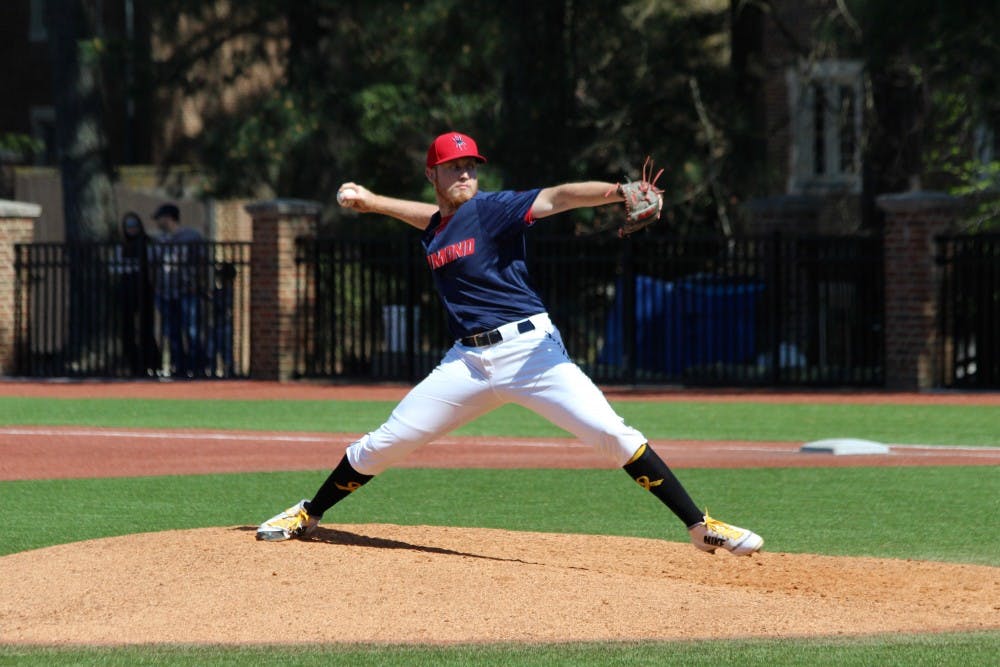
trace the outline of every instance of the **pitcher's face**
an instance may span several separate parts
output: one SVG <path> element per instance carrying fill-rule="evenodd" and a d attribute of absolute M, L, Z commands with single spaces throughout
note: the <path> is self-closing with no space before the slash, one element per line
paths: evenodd
<path fill-rule="evenodd" d="M 427 169 L 426 174 L 428 179 L 434 186 L 439 202 L 447 203 L 451 208 L 456 209 L 467 201 L 473 198 L 478 191 L 478 161 L 472 158 L 458 158 Z"/>

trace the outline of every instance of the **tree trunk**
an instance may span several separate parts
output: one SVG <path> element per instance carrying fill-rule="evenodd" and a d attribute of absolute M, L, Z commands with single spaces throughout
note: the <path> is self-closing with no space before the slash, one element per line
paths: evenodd
<path fill-rule="evenodd" d="M 764 95 L 763 28 L 764 14 L 758 5 L 740 0 L 730 0 L 730 27 L 731 49 L 730 66 L 734 81 L 729 122 L 733 149 L 732 164 L 728 171 L 729 185 L 734 192 L 750 192 L 756 195 L 767 193 L 766 168 L 767 126 Z"/>
<path fill-rule="evenodd" d="M 516 189 L 552 185 L 554 180 L 565 180 L 571 126 L 566 47 L 566 7 L 564 2 L 537 2 L 526 0 L 511 0 L 502 4 L 507 12 L 506 65 L 503 84 L 502 115 L 502 141 L 494 144 L 502 155 L 502 163 L 517 171 L 505 174 L 504 187 Z"/>
<path fill-rule="evenodd" d="M 56 116 L 56 138 L 63 193 L 64 228 L 67 241 L 112 239 L 117 234 L 117 227 L 106 137 L 103 124 L 99 48 L 100 44 L 95 38 L 94 17 L 86 5 L 86 0 L 46 0 L 46 11 Z"/>

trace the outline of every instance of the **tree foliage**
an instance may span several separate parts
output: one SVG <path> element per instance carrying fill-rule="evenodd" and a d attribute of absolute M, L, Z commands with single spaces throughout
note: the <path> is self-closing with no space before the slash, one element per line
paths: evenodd
<path fill-rule="evenodd" d="M 474 135 L 491 162 L 481 175 L 484 187 L 526 187 L 582 178 L 632 179 L 647 154 L 667 169 L 663 179 L 673 228 L 727 228 L 731 204 L 760 193 L 761 124 L 747 98 L 762 79 L 752 64 L 760 20 L 773 20 L 776 2 L 742 0 L 486 0 L 472 4 L 451 0 L 326 0 L 218 2 L 153 0 L 155 33 L 165 42 L 179 45 L 153 66 L 160 87 L 195 94 L 215 85 L 198 73 L 224 50 L 228 56 L 230 81 L 247 76 L 277 43 L 280 75 L 274 84 L 244 97 L 238 109 L 207 105 L 203 132 L 192 141 L 172 147 L 171 160 L 199 164 L 211 174 L 212 194 L 228 196 L 291 196 L 331 202 L 338 183 L 354 179 L 389 195 L 429 198 L 422 167 L 425 148 L 434 134 L 454 128 Z M 803 39 L 804 57 L 836 54 L 866 61 L 870 95 L 866 154 L 872 194 L 902 190 L 922 180 L 924 187 L 995 188 L 997 171 L 968 152 L 982 127 L 1000 127 L 998 100 L 998 14 L 989 2 L 926 0 L 820 0 L 827 9 L 814 41 Z M 576 212 L 567 224 L 599 227 L 607 210 Z"/>
<path fill-rule="evenodd" d="M 872 161 L 877 165 L 882 192 L 916 185 L 966 194 L 1000 189 L 1000 163 L 988 144 L 998 145 L 993 133 L 1000 129 L 1000 66 L 1000 16 L 994 3 L 965 0 L 914 0 L 905 4 L 888 0 L 854 0 L 846 4 L 835 22 L 839 29 L 834 31 L 841 46 L 866 61 L 875 105 L 869 134 L 873 148 Z"/>
<path fill-rule="evenodd" d="M 51 37 L 49 41 L 52 63 L 53 88 L 55 93 L 57 151 L 59 155 L 63 200 L 64 225 L 67 238 L 71 240 L 106 240 L 116 233 L 115 212 L 103 108 L 101 73 L 102 43 L 95 31 L 95 18 L 90 7 L 82 0 L 59 2 L 48 0 L 46 4 L 46 23 Z"/>
<path fill-rule="evenodd" d="M 247 48 L 275 32 L 284 34 L 283 73 L 278 85 L 248 100 L 234 113 L 219 113 L 208 119 L 202 136 L 175 159 L 195 160 L 211 170 L 216 195 L 276 194 L 329 201 L 338 184 L 350 178 L 390 194 L 429 197 L 422 166 L 427 143 L 437 133 L 456 128 L 476 136 L 490 160 L 483 186 L 529 187 L 577 178 L 632 179 L 648 153 L 667 169 L 665 182 L 680 219 L 697 222 L 716 209 L 706 179 L 721 180 L 728 149 L 724 130 L 732 105 L 727 57 L 727 2 L 668 2 L 664 0 L 531 2 L 491 0 L 471 6 L 456 0 L 429 0 L 419 3 L 380 0 L 308 0 L 292 4 L 258 0 L 241 4 L 239 26 L 228 22 L 224 38 L 246 37 Z M 192 46 L 176 49 L 171 59 L 157 64 L 162 85 L 199 86 L 190 76 L 195 60 L 206 57 L 225 40 L 208 34 L 183 38 Z M 211 17 L 216 5 L 185 0 L 160 0 L 158 16 L 164 38 L 180 37 L 179 16 L 211 33 L 225 29 Z M 696 107 L 694 90 L 701 90 L 701 110 Z"/>

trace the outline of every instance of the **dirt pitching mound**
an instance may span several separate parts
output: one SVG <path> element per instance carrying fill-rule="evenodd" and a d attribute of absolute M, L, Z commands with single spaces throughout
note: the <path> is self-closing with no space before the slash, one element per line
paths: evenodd
<path fill-rule="evenodd" d="M 765 553 L 750 558 L 702 554 L 686 544 L 634 538 L 513 532 L 499 530 L 374 524 L 323 526 L 311 541 L 255 542 L 251 526 L 140 534 L 57 546 L 0 557 L 0 643 L 62 644 L 375 642 L 379 643 L 612 640 L 805 636 L 990 629 L 1000 627 L 1000 568 L 957 564 Z"/>

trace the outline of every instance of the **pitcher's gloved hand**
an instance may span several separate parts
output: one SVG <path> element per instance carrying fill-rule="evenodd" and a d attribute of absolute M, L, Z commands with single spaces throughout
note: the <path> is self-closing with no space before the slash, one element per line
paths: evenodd
<path fill-rule="evenodd" d="M 625 219 L 618 230 L 618 237 L 623 238 L 642 229 L 659 219 L 663 204 L 662 190 L 656 187 L 656 182 L 663 172 L 662 168 L 651 178 L 653 167 L 652 159 L 647 156 L 642 169 L 642 177 L 640 181 L 632 181 L 617 185 L 617 193 L 623 197 L 626 214 Z"/>

